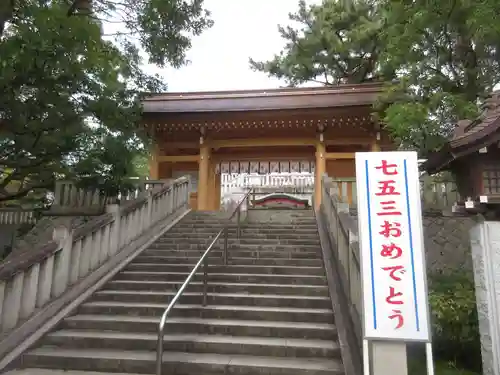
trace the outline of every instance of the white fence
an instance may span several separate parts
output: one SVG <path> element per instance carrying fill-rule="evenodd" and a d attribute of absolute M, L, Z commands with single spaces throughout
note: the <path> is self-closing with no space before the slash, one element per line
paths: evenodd
<path fill-rule="evenodd" d="M 243 197 L 246 191 L 250 188 L 254 188 L 258 194 L 263 194 L 275 192 L 285 192 L 296 195 L 302 198 L 306 198 L 310 200 L 314 189 L 314 174 L 310 173 L 273 173 L 265 175 L 251 174 L 222 174 L 221 179 L 221 200 L 222 206 L 229 206 L 231 201 L 237 201 Z"/>

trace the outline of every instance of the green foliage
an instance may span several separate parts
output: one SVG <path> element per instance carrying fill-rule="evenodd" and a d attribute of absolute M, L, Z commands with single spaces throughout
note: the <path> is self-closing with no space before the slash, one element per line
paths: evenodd
<path fill-rule="evenodd" d="M 382 51 L 379 38 L 381 27 L 381 19 L 377 16 L 375 2 L 370 0 L 353 2 L 335 1 L 324 1 L 321 6 L 314 5 L 308 7 L 304 0 L 300 0 L 298 13 L 288 15 L 290 20 L 299 24 L 299 28 L 278 26 L 281 35 L 287 42 L 283 51 L 267 62 L 258 62 L 250 59 L 250 64 L 253 69 L 264 72 L 271 76 L 285 79 L 290 86 L 295 86 L 305 82 L 312 81 L 328 85 L 342 83 L 360 83 L 376 79 L 382 75 L 381 67 L 378 63 L 378 57 Z"/>
<path fill-rule="evenodd" d="M 147 142 L 146 135 L 139 132 L 137 123 L 141 114 L 140 100 L 144 93 L 163 91 L 166 87 L 159 77 L 146 74 L 141 67 L 143 62 L 137 47 L 124 34 L 111 41 L 103 37 L 100 16 L 114 12 L 148 52 L 149 60 L 160 65 L 168 63 L 177 66 L 185 62 L 185 53 L 190 44 L 190 35 L 197 34 L 212 24 L 200 1 L 167 0 L 92 1 L 94 12 L 92 16 L 80 14 L 68 17 L 68 3 L 63 0 L 21 0 L 11 2 L 16 6 L 9 12 L 0 7 L 0 29 L 0 120 L 2 124 L 0 134 L 0 202 L 9 202 L 51 187 L 58 178 L 75 179 L 83 185 L 92 185 L 111 195 L 119 189 L 126 177 L 136 174 L 134 160 Z M 3 23 L 1 16 L 10 13 Z"/>
<path fill-rule="evenodd" d="M 121 3 L 121 9 L 125 15 L 122 19 L 128 25 L 131 30 L 137 29 L 141 37 L 141 45 L 149 55 L 149 62 L 162 66 L 168 63 L 178 67 L 186 63 L 185 53 L 191 46 L 191 36 L 201 34 L 203 30 L 212 26 L 214 22 L 209 18 L 210 13 L 203 8 L 203 0 L 128 0 L 123 3 L 104 0 L 96 0 L 104 6 L 111 3 L 118 7 Z"/>
<path fill-rule="evenodd" d="M 435 274 L 429 277 L 429 299 L 431 314 L 433 348 L 435 375 L 481 375 L 481 358 L 477 311 L 475 295 L 475 289 L 472 275 L 456 272 L 452 274 Z M 413 350 L 409 362 L 409 375 L 421 375 L 427 373 L 426 366 L 425 353 Z"/>
<path fill-rule="evenodd" d="M 438 361 L 434 363 L 435 375 L 482 375 L 478 372 L 470 371 L 465 369 L 457 368 L 455 364 L 442 361 Z M 409 375 L 422 375 L 427 374 L 427 370 L 425 360 L 417 360 L 409 362 Z"/>
<path fill-rule="evenodd" d="M 73 20 L 77 18 L 88 18 L 89 16 L 100 24 L 111 23 L 115 25 L 120 24 L 126 27 L 126 31 L 121 31 L 117 33 L 122 39 L 138 41 L 147 54 L 150 62 L 162 66 L 169 64 L 178 67 L 186 62 L 185 52 L 191 47 L 191 37 L 200 34 L 207 28 L 212 26 L 213 22 L 210 18 L 210 12 L 203 8 L 203 0 L 43 0 L 37 0 L 36 5 L 49 7 L 55 5 L 62 7 L 64 11 L 64 16 Z M 5 26 L 8 22 L 16 23 L 26 21 L 26 9 L 36 2 L 32 0 L 6 0 L 0 2 L 0 37 L 2 36 Z"/>
<path fill-rule="evenodd" d="M 464 368 L 474 371 L 481 372 L 481 362 L 480 341 L 474 283 L 472 275 L 467 275 L 456 273 L 449 275 L 435 275 L 431 277 L 429 299 L 431 310 L 434 355 L 437 360 L 452 364 L 458 368 Z"/>
<path fill-rule="evenodd" d="M 467 0 L 449 1 L 418 1 L 410 5 L 403 2 L 386 0 L 382 11 L 385 21 L 384 36 L 385 44 L 384 53 L 381 57 L 382 64 L 387 64 L 397 71 L 400 81 L 395 92 L 405 92 L 407 95 L 402 103 L 393 104 L 385 119 L 390 129 L 406 143 L 426 153 L 440 147 L 445 139 L 449 137 L 457 121 L 461 119 L 477 117 L 478 105 L 500 80 L 500 56 L 499 52 L 500 28 L 496 27 L 483 28 L 486 9 L 490 12 L 498 10 L 499 4 L 480 2 L 471 2 Z"/>
<path fill-rule="evenodd" d="M 438 149 L 451 134 L 458 119 L 477 117 L 479 104 L 500 80 L 500 27 L 492 17 L 500 11 L 500 3 L 490 0 L 473 2 L 468 0 L 444 1 L 439 0 L 404 2 L 396 0 L 323 0 L 321 5 L 306 6 L 305 1 L 300 1 L 298 12 L 289 16 L 295 27 L 279 27 L 280 34 L 287 42 L 283 50 L 268 61 L 258 62 L 250 59 L 250 65 L 254 69 L 284 80 L 291 86 L 312 82 L 328 85 L 340 83 L 361 83 L 375 80 L 392 82 L 376 107 L 387 128 L 403 147 L 417 149 L 424 158 L 430 151 Z"/>

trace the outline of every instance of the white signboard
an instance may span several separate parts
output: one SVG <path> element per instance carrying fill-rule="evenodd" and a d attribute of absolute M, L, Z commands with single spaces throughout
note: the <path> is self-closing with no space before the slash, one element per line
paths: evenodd
<path fill-rule="evenodd" d="M 356 175 L 359 229 L 361 252 L 364 313 L 364 339 L 388 339 L 406 341 L 430 341 L 430 336 L 425 262 L 422 227 L 422 217 L 417 154 L 413 152 L 356 152 Z"/>

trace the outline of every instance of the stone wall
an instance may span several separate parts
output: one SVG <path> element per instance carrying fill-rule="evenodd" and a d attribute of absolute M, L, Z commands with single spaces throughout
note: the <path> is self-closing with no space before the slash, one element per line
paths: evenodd
<path fill-rule="evenodd" d="M 437 272 L 450 273 L 457 270 L 461 270 L 473 273 L 473 268 L 470 237 L 470 230 L 479 220 L 479 216 L 455 217 L 424 215 L 423 217 L 424 235 L 424 239 L 426 250 L 426 260 L 428 272 Z"/>
<path fill-rule="evenodd" d="M 462 270 L 468 272 L 473 272 L 470 238 L 469 234 L 470 230 L 479 220 L 479 216 L 462 216 L 444 215 L 439 212 L 431 211 L 423 213 L 423 224 L 427 269 L 428 273 L 450 273 L 458 270 Z M 356 211 L 351 211 L 352 216 L 356 215 Z"/>

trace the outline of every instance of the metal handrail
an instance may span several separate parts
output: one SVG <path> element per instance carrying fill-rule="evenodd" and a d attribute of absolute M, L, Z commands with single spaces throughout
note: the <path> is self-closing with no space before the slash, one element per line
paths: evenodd
<path fill-rule="evenodd" d="M 212 250 L 215 244 L 224 233 L 224 254 L 223 252 L 224 265 L 227 265 L 228 261 L 228 230 L 231 219 L 237 214 L 237 238 L 239 238 L 241 233 L 240 228 L 241 207 L 244 201 L 248 199 L 253 189 L 249 189 L 249 190 L 238 204 L 228 219 L 226 224 L 223 229 L 220 230 L 198 261 L 165 310 L 160 320 L 158 330 L 156 366 L 156 375 L 161 375 L 162 371 L 162 365 L 164 329 L 167 319 L 170 313 L 200 267 L 203 263 L 203 306 L 206 306 L 207 302 L 208 276 L 208 255 Z"/>

